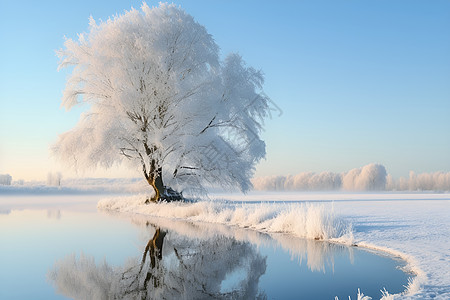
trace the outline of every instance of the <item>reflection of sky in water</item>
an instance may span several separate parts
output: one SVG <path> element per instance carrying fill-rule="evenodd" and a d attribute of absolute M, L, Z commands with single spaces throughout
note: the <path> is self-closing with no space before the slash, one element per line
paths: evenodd
<path fill-rule="evenodd" d="M 283 295 L 282 299 L 299 299 L 297 295 L 303 295 L 304 299 L 334 299 L 335 295 L 342 299 L 348 299 L 349 294 L 354 299 L 358 287 L 367 295 L 371 295 L 375 299 L 379 299 L 381 295 L 380 290 L 385 288 L 391 292 L 402 292 L 407 280 L 407 276 L 395 267 L 400 264 L 395 261 L 361 249 L 356 249 L 338 245 L 320 245 L 325 243 L 310 242 L 318 245 L 317 247 L 310 247 L 305 255 L 305 259 L 299 264 L 298 259 L 290 257 L 286 252 L 275 249 L 263 248 L 259 251 L 264 255 L 268 256 L 267 262 L 268 266 L 266 274 L 261 277 L 260 284 L 269 293 L 273 295 Z M 322 247 L 331 247 L 323 252 L 327 256 L 321 256 L 319 264 L 317 259 Z M 310 263 L 310 255 L 316 263 Z M 319 252 L 313 252 L 314 248 Z"/>
<path fill-rule="evenodd" d="M 164 266 L 160 268 L 161 276 L 176 289 L 184 284 L 178 281 L 193 277 L 191 285 L 205 286 L 208 290 L 218 294 L 232 291 L 241 285 L 251 289 L 254 284 L 270 298 L 290 299 L 333 299 L 336 294 L 342 299 L 348 299 L 349 294 L 354 298 L 358 287 L 366 294 L 376 298 L 380 295 L 379 290 L 385 287 L 391 292 L 399 292 L 406 283 L 406 275 L 395 268 L 398 262 L 360 249 L 309 240 L 296 239 L 283 234 L 270 236 L 252 231 L 217 225 L 194 224 L 135 216 L 131 218 L 95 212 L 95 204 L 88 209 L 72 210 L 51 205 L 37 210 L 13 210 L 6 214 L 0 214 L 0 283 L 0 299 L 64 299 L 55 293 L 55 289 L 47 278 L 50 270 L 55 267 L 55 261 L 63 261 L 74 252 L 79 259 L 79 254 L 94 258 L 98 267 L 104 261 L 116 272 L 139 264 L 146 245 L 155 232 L 154 224 L 160 226 L 167 234 L 164 240 L 162 260 Z M 196 274 L 206 273 L 202 275 L 192 276 L 184 273 L 181 267 L 183 263 Z M 133 275 L 139 273 L 136 267 Z M 110 281 L 116 280 L 113 274 Z M 147 265 L 147 270 L 153 269 Z"/>
<path fill-rule="evenodd" d="M 137 255 L 141 251 L 138 247 L 138 233 L 135 226 L 124 220 L 119 220 L 110 216 L 100 215 L 95 212 L 81 212 L 61 211 L 61 219 L 49 218 L 46 210 L 28 210 L 14 211 L 7 215 L 0 215 L 0 286 L 0 299 L 46 299 L 61 298 L 54 295 L 54 288 L 47 282 L 47 272 L 54 263 L 56 258 L 60 258 L 71 253 L 88 253 L 95 257 L 97 261 L 101 261 L 105 258 L 110 264 L 121 264 L 127 257 Z"/>

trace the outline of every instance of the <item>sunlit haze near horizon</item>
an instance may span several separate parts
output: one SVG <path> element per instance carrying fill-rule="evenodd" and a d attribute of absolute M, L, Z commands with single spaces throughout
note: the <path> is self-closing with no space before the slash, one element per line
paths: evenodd
<path fill-rule="evenodd" d="M 233 51 L 238 52 L 249 65 L 262 70 L 265 75 L 265 92 L 272 98 L 272 115 L 265 123 L 266 160 L 257 165 L 256 176 L 293 174 L 309 171 L 318 172 L 323 171 L 342 172 L 372 163 L 382 164 L 395 177 L 408 175 L 409 171 L 422 172 L 450 171 L 450 2 L 446 1 L 227 1 L 204 1 L 175 1 L 207 29 L 221 48 L 222 57 Z M 14 180 L 44 180 L 49 172 L 61 171 L 65 177 L 77 176 L 74 172 L 66 169 L 51 157 L 50 148 L 59 135 L 74 126 L 83 110 L 77 109 L 67 112 L 60 106 L 62 94 L 68 74 L 67 70 L 57 72 L 58 59 L 54 51 L 63 47 L 64 37 L 76 39 L 78 34 L 87 31 L 89 17 L 105 20 L 132 7 L 139 8 L 141 1 L 83 1 L 74 2 L 56 1 L 2 1 L 0 5 L 0 36 L 3 44 L 0 50 L 0 174 L 10 174 Z M 140 170 L 132 171 L 120 168 L 108 171 L 87 171 L 77 175 L 89 177 L 140 177 Z M 159 2 L 147 0 L 148 6 L 156 6 Z"/>

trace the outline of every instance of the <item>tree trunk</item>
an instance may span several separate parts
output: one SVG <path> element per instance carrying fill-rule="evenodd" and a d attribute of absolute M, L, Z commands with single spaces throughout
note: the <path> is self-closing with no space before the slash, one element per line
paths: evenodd
<path fill-rule="evenodd" d="M 151 199 L 147 199 L 146 203 L 153 202 L 158 202 L 161 200 L 161 196 L 164 192 L 164 186 L 162 178 L 162 167 L 161 167 L 157 169 L 156 175 L 151 175 L 147 178 L 147 182 L 152 186 L 155 192 L 155 194 Z"/>
<path fill-rule="evenodd" d="M 154 180 L 154 184 L 158 192 L 159 196 L 164 193 L 165 189 L 163 182 L 162 175 L 162 167 L 158 168 L 156 177 Z M 160 200 L 160 196 L 157 200 L 158 201 Z"/>
<path fill-rule="evenodd" d="M 151 202 L 157 203 L 161 201 L 183 201 L 184 199 L 182 193 L 174 190 L 169 187 L 165 187 L 163 183 L 162 174 L 162 167 L 159 167 L 156 172 L 153 172 L 148 175 L 144 172 L 148 183 L 151 185 L 155 192 L 155 194 L 152 198 L 145 201 L 145 204 L 149 204 Z"/>

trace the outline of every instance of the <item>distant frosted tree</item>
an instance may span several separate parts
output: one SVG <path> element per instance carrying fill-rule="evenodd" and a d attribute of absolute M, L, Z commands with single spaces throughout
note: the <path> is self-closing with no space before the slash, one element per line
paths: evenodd
<path fill-rule="evenodd" d="M 50 172 L 47 175 L 47 185 L 52 186 L 61 186 L 62 174 L 59 172 L 54 173 Z"/>
<path fill-rule="evenodd" d="M 442 172 L 426 173 L 416 174 L 415 172 L 411 171 L 408 178 L 401 177 L 396 180 L 389 175 L 388 174 L 387 179 L 386 190 L 394 190 L 401 191 L 405 190 L 416 191 L 430 190 L 439 191 L 450 191 L 450 172 Z"/>
<path fill-rule="evenodd" d="M 12 178 L 11 175 L 7 174 L 0 174 L 0 185 L 11 185 Z"/>
<path fill-rule="evenodd" d="M 225 187 L 237 187 L 246 192 L 250 187 L 255 164 L 265 156 L 265 144 L 259 137 L 264 118 L 268 111 L 268 99 L 262 91 L 263 77 L 261 72 L 247 66 L 238 54 L 229 54 L 223 62 L 219 58 L 219 48 L 209 33 L 188 14 L 175 5 L 164 4 L 151 8 L 144 3 L 141 11 L 133 9 L 106 21 L 97 23 L 91 18 L 88 33 L 79 35 L 78 41 L 66 40 L 64 49 L 59 51 L 61 62 L 59 68 L 74 66 L 67 83 L 61 104 L 68 109 L 85 103 L 89 105 L 76 127 L 60 136 L 54 148 L 58 157 L 78 169 L 102 167 L 107 169 L 115 164 L 127 163 L 131 168 L 139 169 L 156 193 L 151 200 L 158 201 L 168 197 L 168 190 L 164 183 L 180 191 L 191 190 L 204 191 L 205 184 L 219 184 Z"/>
<path fill-rule="evenodd" d="M 348 172 L 344 174 L 342 181 L 343 189 L 348 190 L 363 190 L 367 191 L 376 190 L 385 190 L 387 173 L 385 168 L 383 165 L 377 164 L 372 163 L 360 168 L 353 169 Z"/>
<path fill-rule="evenodd" d="M 303 172 L 296 175 L 282 176 L 272 176 L 255 178 L 252 180 L 254 185 L 257 190 L 297 190 L 304 191 L 308 190 L 313 191 L 337 190 L 342 189 L 352 191 L 364 191 L 394 189 L 396 184 L 392 177 L 387 175 L 385 167 L 383 165 L 371 163 L 360 168 L 356 168 L 344 173 L 323 172 L 319 173 L 309 172 Z M 442 182 L 446 176 L 440 176 Z"/>

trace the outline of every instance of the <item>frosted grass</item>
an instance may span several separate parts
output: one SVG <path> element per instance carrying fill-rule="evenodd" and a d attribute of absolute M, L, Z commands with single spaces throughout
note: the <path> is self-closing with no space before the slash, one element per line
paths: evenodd
<path fill-rule="evenodd" d="M 408 294 L 411 289 L 414 289 L 413 285 L 417 284 L 410 278 L 409 278 L 407 287 L 405 285 L 406 291 L 399 295 L 394 294 L 390 294 L 386 289 L 380 290 L 382 296 L 379 300 L 392 300 L 396 299 L 396 296 L 399 296 Z M 366 295 L 358 289 L 358 291 L 355 299 L 358 300 L 370 300 L 373 298 L 371 297 Z M 339 299 L 336 295 L 335 300 L 339 300 Z M 352 299 L 349 295 L 349 300 L 353 300 Z"/>
<path fill-rule="evenodd" d="M 182 203 L 178 202 L 151 204 L 144 204 L 145 196 L 119 197 L 103 199 L 97 205 L 99 210 L 144 214 L 148 216 L 176 219 L 197 222 L 206 222 L 251 229 L 269 233 L 282 233 L 291 234 L 297 237 L 311 239 L 333 241 L 348 244 L 353 242 L 351 225 L 334 214 L 333 206 L 322 204 L 296 203 L 287 204 L 281 203 L 261 203 L 257 204 L 243 203 L 229 203 L 221 201 L 201 201 L 193 203 Z"/>

